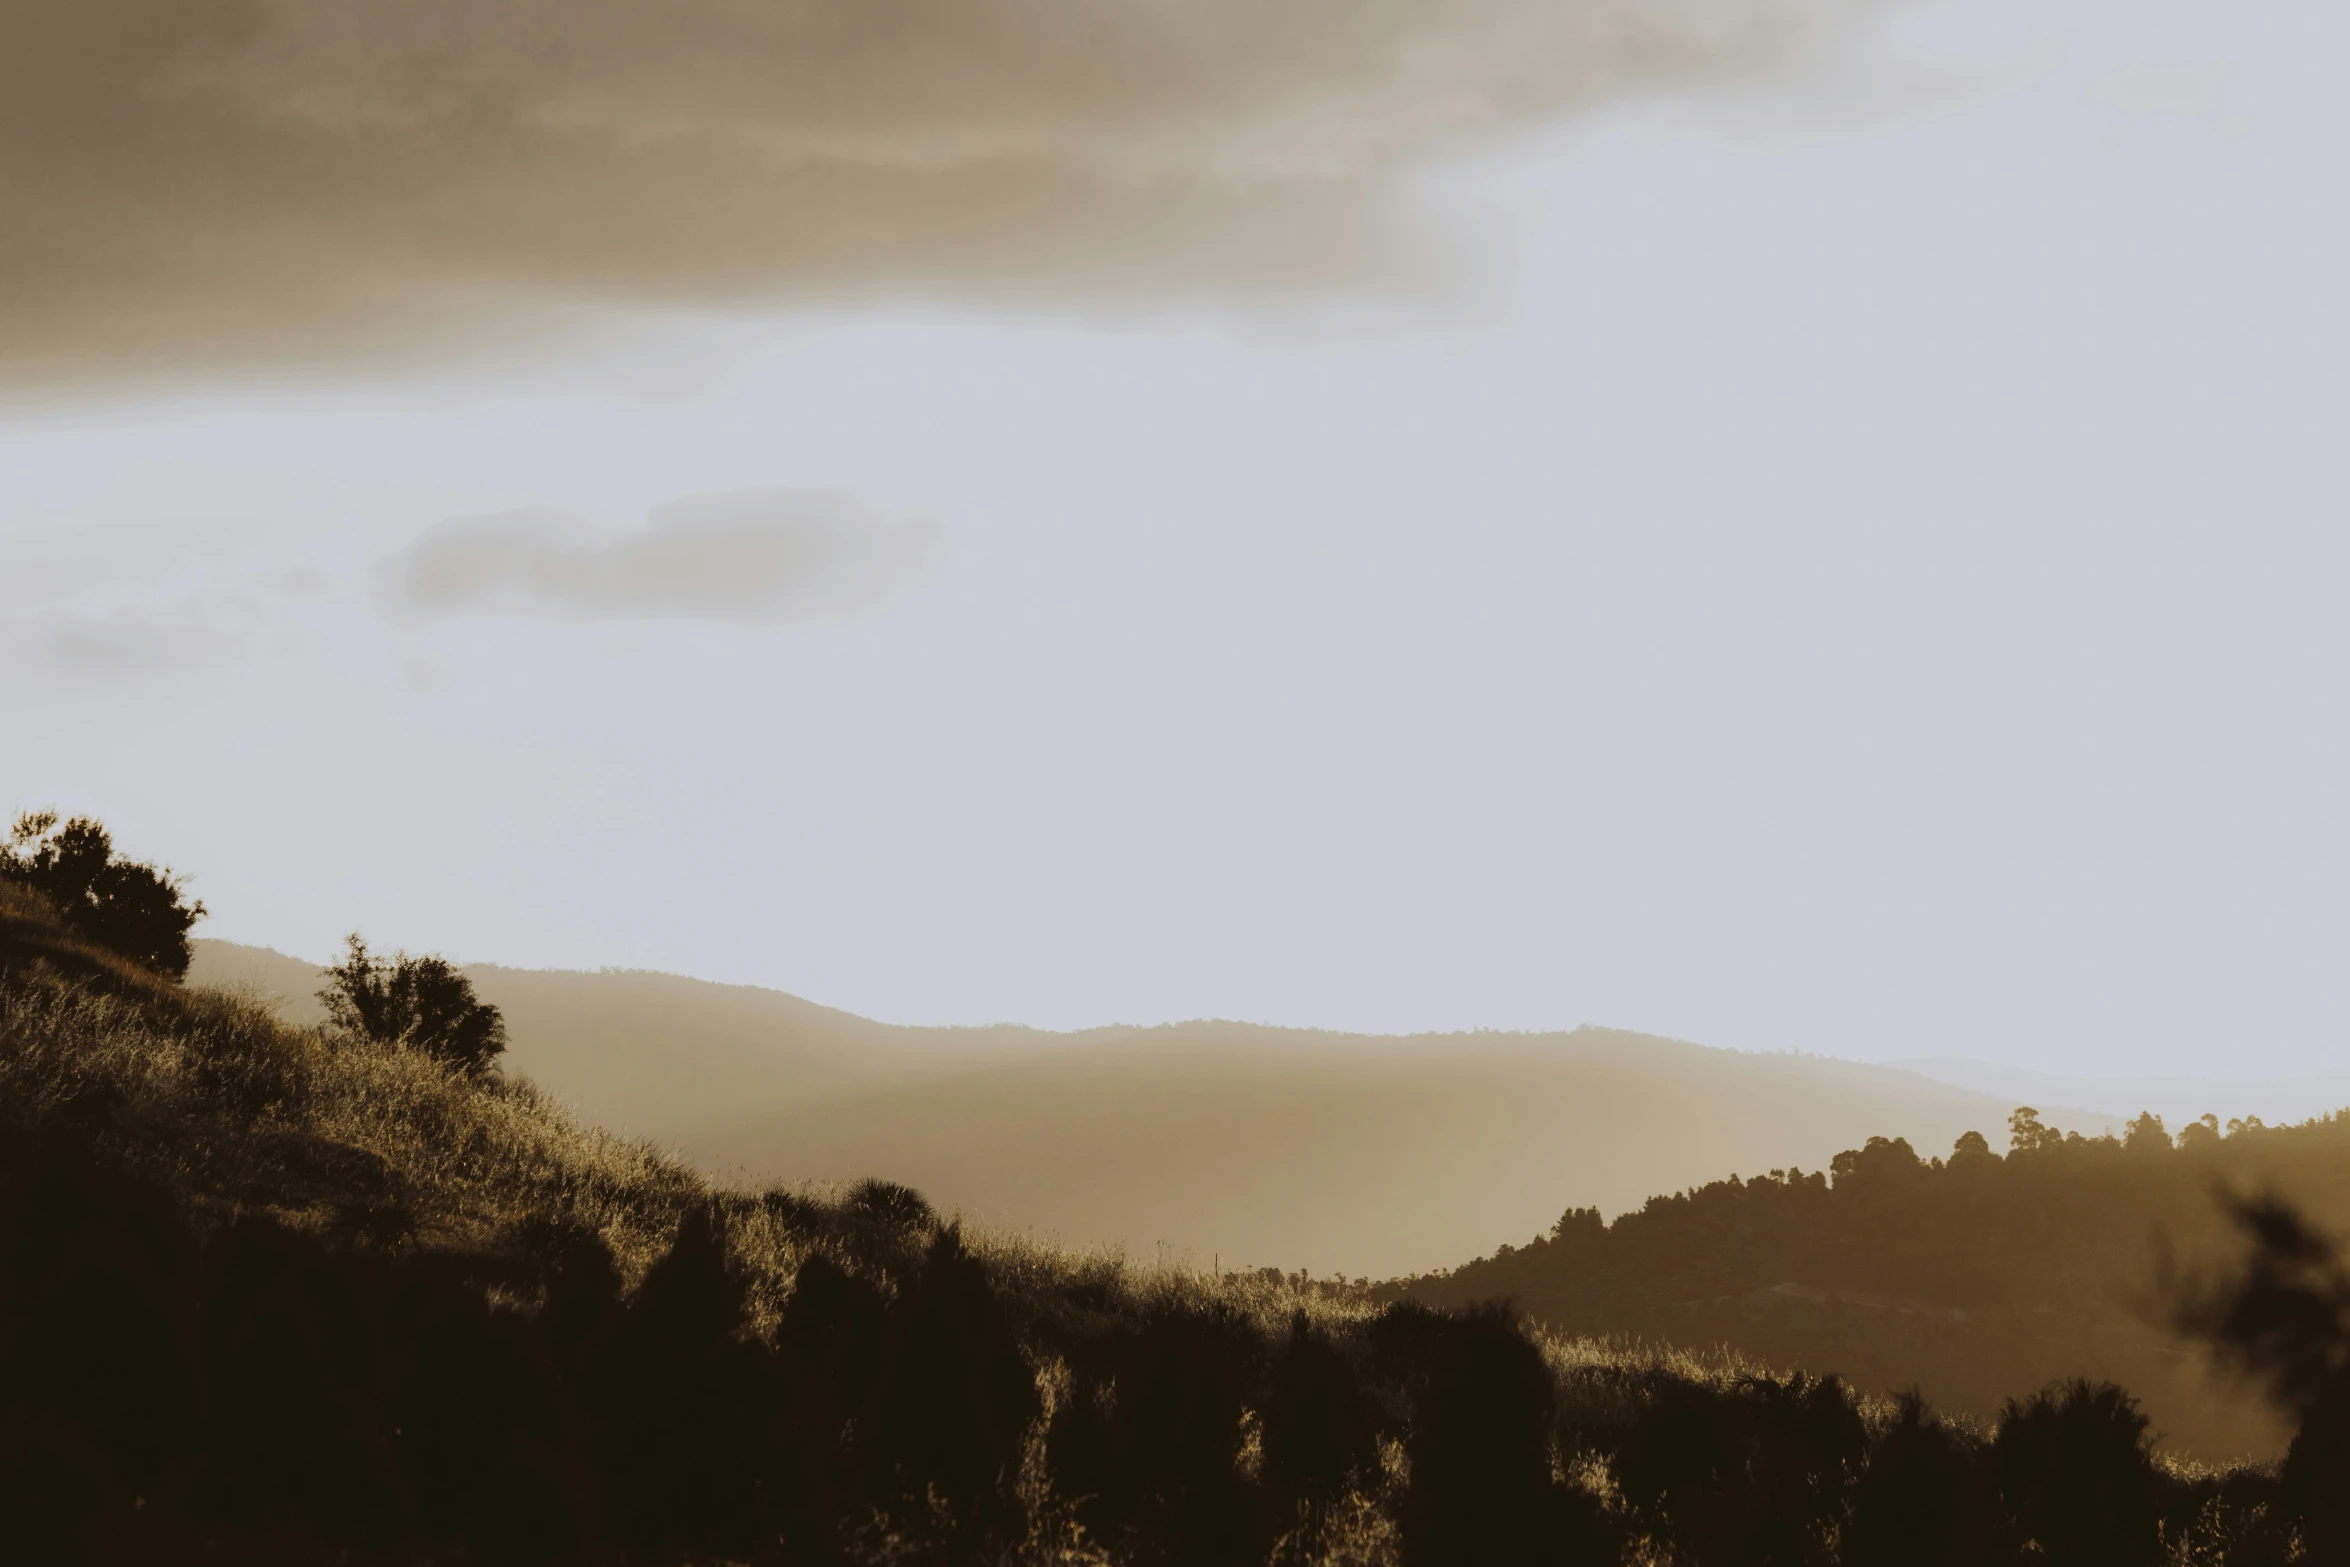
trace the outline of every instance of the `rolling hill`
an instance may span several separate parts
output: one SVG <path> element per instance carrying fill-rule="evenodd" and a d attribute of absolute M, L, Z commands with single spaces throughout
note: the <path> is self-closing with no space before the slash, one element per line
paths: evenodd
<path fill-rule="evenodd" d="M 489 1563 L 648 1562 L 1479 1563 L 1893 1564 L 2151 1560 L 2166 1541 L 2180 1560 L 2225 1564 L 2342 1560 L 2340 1397 L 2283 1399 L 2308 1417 L 2281 1469 L 2172 1462 L 2125 1390 L 2067 1382 L 2030 1395 L 1989 1429 L 1733 1357 L 1548 1337 L 1490 1306 L 1443 1309 L 1347 1285 L 1088 1258 L 948 1223 L 909 1189 L 868 1181 L 828 1199 L 711 1183 L 656 1150 L 582 1126 L 519 1076 L 477 1073 L 406 1041 L 299 1030 L 218 989 L 185 988 L 64 927 L 53 906 L 0 887 L 0 1349 L 1 1557 L 46 1562 Z M 1835 1182 L 1749 1182 L 1739 1202 L 1863 1203 L 1914 1249 L 1922 1227 L 1869 1198 L 1873 1178 L 1903 1179 L 1880 1151 Z M 2312 1254 L 2291 1235 L 2209 1298 L 2220 1324 L 2287 1303 L 2275 1267 Z M 1974 1182 L 1982 1149 L 1909 1181 Z M 1665 1208 L 1709 1222 L 1729 1183 Z M 1581 1040 L 1653 1057 L 1655 1041 Z"/>
<path fill-rule="evenodd" d="M 1970 1128 L 1999 1136 L 2012 1103 L 1899 1070 L 1807 1056 L 1747 1054 L 1597 1027 L 1550 1034 L 1352 1035 L 1214 1021 L 1056 1033 L 1020 1028 L 911 1028 L 878 1023 L 776 992 L 638 972 L 538 972 L 481 965 L 467 970 L 482 995 L 505 1011 L 512 1042 L 507 1064 L 600 1126 L 663 1143 L 709 1174 L 760 1181 L 831 1183 L 878 1175 L 916 1186 L 943 1206 L 1066 1245 L 1190 1256 L 1199 1263 L 1378 1277 L 1415 1273 L 1548 1230 L 1563 1206 L 1593 1206 L 1611 1214 L 1729 1172 L 1824 1167 L 1836 1152 L 1883 1133 L 1938 1152 Z M 279 999 L 290 1021 L 315 1016 L 315 966 L 262 949 L 199 941 L 191 983 L 238 986 Z M 2102 1131 L 2110 1117 L 2041 1107 L 2052 1125 Z"/>

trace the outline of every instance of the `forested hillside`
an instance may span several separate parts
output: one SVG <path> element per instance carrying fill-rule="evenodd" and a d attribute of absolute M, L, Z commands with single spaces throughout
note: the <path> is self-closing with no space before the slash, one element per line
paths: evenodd
<path fill-rule="evenodd" d="M 447 964 L 350 951 L 322 1027 L 290 1028 L 240 999 L 175 983 L 170 941 L 111 941 L 119 908 L 102 885 L 55 900 L 0 859 L 0 1559 L 59 1564 L 253 1563 L 276 1567 L 466 1564 L 1129 1564 L 1133 1567 L 1986 1567 L 2337 1562 L 2350 1553 L 2350 1280 L 2326 1245 L 2278 1207 L 2238 1213 L 2259 1246 L 2249 1265 L 2186 1297 L 2201 1333 L 2261 1377 L 2300 1431 L 2282 1468 L 2181 1466 L 2160 1456 L 2128 1391 L 2079 1379 L 2024 1389 L 1980 1428 L 1757 1364 L 1543 1336 L 1497 1308 L 1442 1309 L 1277 1275 L 1146 1269 L 966 1231 L 906 1187 L 870 1180 L 837 1195 L 713 1185 L 655 1150 L 583 1127 L 498 1068 L 504 1023 Z M 1899 1194 L 1945 1179 L 1879 1147 L 1826 1186 L 1786 1179 L 1773 1201 L 1845 1203 L 1861 1237 L 1891 1240 Z M 2106 1150 L 2038 1149 L 2002 1171 L 2055 1170 Z M 158 875 L 169 927 L 192 914 Z"/>
<path fill-rule="evenodd" d="M 1477 1033 L 1375 1036 L 1213 1021 L 1055 1033 L 1021 1027 L 912 1029 L 857 1017 L 774 991 L 635 972 L 533 972 L 482 964 L 464 970 L 509 1026 L 508 1066 L 601 1128 L 658 1142 L 710 1177 L 754 1181 L 852 1181 L 876 1174 L 921 1188 L 943 1207 L 1063 1244 L 1365 1278 L 1426 1269 L 1550 1222 L 1562 1191 L 1613 1213 L 1729 1169 L 1815 1162 L 1880 1131 L 1945 1145 L 1967 1127 L 2006 1115 L 2009 1104 L 1904 1072 L 1817 1057 L 1750 1054 L 1595 1026 L 1549 1034 Z M 313 1020 L 319 969 L 270 952 L 197 940 L 190 977 L 199 984 L 246 984 L 283 999 L 288 1021 Z M 2103 1117 L 2050 1116 L 2094 1132 Z"/>
<path fill-rule="evenodd" d="M 1383 1293 L 1446 1305 L 1501 1298 L 1562 1333 L 1629 1334 L 1685 1345 L 1726 1345 L 1774 1364 L 1842 1373 L 1866 1389 L 1921 1388 L 1935 1403 L 1989 1417 L 2018 1389 L 2074 1372 L 2115 1379 L 2138 1391 L 2173 1444 L 2209 1454 L 2276 1450 L 2282 1435 L 2258 1400 L 2207 1374 L 2203 1359 L 2168 1328 L 2159 1291 L 2166 1248 L 2185 1259 L 2208 1258 L 2228 1243 L 2228 1225 L 2214 1193 L 2279 1191 L 2336 1232 L 2350 1227 L 2350 1113 L 2283 1128 L 2192 1122 L 2174 1138 L 2148 1117 L 2122 1138 L 2059 1135 L 2019 1112 L 2004 1157 L 1979 1133 L 1963 1135 L 1948 1156 L 1922 1160 L 1905 1140 L 1875 1138 L 1822 1171 L 1776 1170 L 1660 1196 L 1607 1224 L 1591 1208 L 1568 1210 L 1549 1233 L 1444 1273 L 1400 1281 Z"/>

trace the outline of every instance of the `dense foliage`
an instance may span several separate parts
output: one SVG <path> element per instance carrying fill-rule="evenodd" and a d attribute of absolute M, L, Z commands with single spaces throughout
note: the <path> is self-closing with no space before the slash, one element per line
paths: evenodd
<path fill-rule="evenodd" d="M 502 1016 L 497 1008 L 478 999 L 468 978 L 441 957 L 400 952 L 387 959 L 373 956 L 357 933 L 347 936 L 344 962 L 324 972 L 329 983 L 317 993 L 333 1025 L 347 1033 L 374 1042 L 411 1048 L 476 1075 L 492 1070 L 507 1044 Z"/>
<path fill-rule="evenodd" d="M 205 912 L 201 903 L 188 900 L 179 879 L 167 870 L 115 854 L 110 833 L 95 820 L 78 816 L 61 822 L 54 812 L 28 812 L 15 821 L 7 845 L 0 849 L 0 882 L 42 898 L 81 939 L 175 980 L 185 975 L 191 958 L 188 930 Z"/>
<path fill-rule="evenodd" d="M 1382 1293 L 1445 1305 L 1504 1298 L 1557 1332 L 1637 1335 L 1691 1345 L 1727 1345 L 1771 1364 L 1842 1373 L 1863 1388 L 1888 1394 L 1918 1386 L 1934 1403 L 1990 1420 L 2015 1391 L 2082 1373 L 2140 1391 L 2172 1447 L 2219 1456 L 2280 1446 L 2284 1433 L 2257 1400 L 2228 1400 L 2169 1321 L 2159 1286 L 2165 1250 L 2192 1257 L 2235 1243 L 2220 1191 L 2288 1192 L 2323 1226 L 2350 1227 L 2350 1113 L 2289 1127 L 2195 1122 L 2174 1139 L 2149 1115 L 2124 1139 L 2055 1135 L 2028 1109 L 2015 1116 L 2004 1157 L 1972 1132 L 1945 1158 L 1921 1160 L 1905 1140 L 1877 1138 L 1820 1172 L 1781 1170 L 1659 1197 L 1607 1224 L 1593 1209 L 1568 1210 L 1549 1234 L 1437 1276 L 1403 1281 Z"/>

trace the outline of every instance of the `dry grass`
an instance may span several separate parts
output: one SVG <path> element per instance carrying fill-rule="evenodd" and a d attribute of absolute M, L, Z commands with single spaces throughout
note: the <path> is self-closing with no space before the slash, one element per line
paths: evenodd
<path fill-rule="evenodd" d="M 715 1200 L 750 1283 L 754 1322 L 771 1328 L 801 1262 L 817 1251 L 893 1289 L 915 1247 L 841 1222 L 844 1192 L 717 1188 L 661 1149 L 585 1126 L 529 1083 L 470 1077 L 419 1053 L 284 1024 L 254 997 L 171 986 L 102 959 L 68 965 L 52 941 L 0 991 L 0 1109 L 21 1127 L 103 1113 L 104 1132 L 127 1158 L 167 1178 L 217 1217 L 256 1206 L 303 1227 L 388 1224 L 413 1241 L 470 1250 L 494 1249 L 526 1219 L 553 1220 L 599 1232 L 632 1280 L 667 1247 L 687 1209 Z M 1339 1333 L 1380 1309 L 1354 1290 L 1295 1277 L 1138 1262 L 1117 1251 L 1065 1249 L 1013 1233 L 967 1227 L 964 1240 L 1024 1311 L 1048 1317 L 1164 1305 L 1221 1306 L 1278 1335 L 1296 1313 Z M 1596 1427 L 1614 1426 L 1660 1376 L 1720 1384 L 1769 1371 L 1724 1349 L 1709 1355 L 1618 1339 L 1543 1339 L 1568 1404 Z"/>
<path fill-rule="evenodd" d="M 685 1207 L 707 1195 L 699 1178 L 657 1150 L 581 1127 L 526 1084 L 470 1079 L 419 1054 L 286 1027 L 248 1000 L 213 992 L 105 986 L 88 979 L 38 979 L 0 987 L 0 1102 L 21 1125 L 87 1118 L 103 1107 L 103 1134 L 134 1162 L 166 1176 L 203 1206 L 267 1208 L 296 1225 L 324 1225 L 344 1219 L 354 1192 L 398 1213 L 417 1239 L 466 1248 L 484 1247 L 525 1216 L 553 1214 L 602 1232 L 623 1262 L 640 1268 L 665 1245 Z"/>
<path fill-rule="evenodd" d="M 802 1260 L 819 1251 L 891 1288 L 914 1249 L 842 1222 L 842 1191 L 756 1190 L 715 1186 L 661 1149 L 585 1126 L 530 1083 L 471 1077 L 419 1053 L 282 1023 L 254 997 L 170 986 L 114 964 L 68 967 L 52 944 L 0 988 L 0 1110 L 20 1127 L 87 1119 L 133 1163 L 164 1176 L 214 1216 L 256 1207 L 303 1227 L 392 1222 L 418 1243 L 492 1250 L 525 1219 L 554 1220 L 600 1232 L 632 1279 L 666 1247 L 688 1208 L 715 1200 L 725 1217 L 733 1251 L 750 1276 L 754 1317 L 770 1325 Z M 968 1228 L 964 1237 L 1010 1295 L 1041 1311 L 1066 1311 L 1072 1297 L 1130 1304 L 1219 1302 L 1276 1332 L 1299 1310 L 1334 1327 L 1371 1309 L 1320 1285 L 1133 1262 L 1117 1252 L 1067 1250 L 1014 1234 Z"/>
<path fill-rule="evenodd" d="M 250 997 L 170 986 L 39 930 L 39 910 L 0 905 L 0 1136 L 72 1123 L 181 1191 L 211 1223 L 258 1207 L 293 1225 L 356 1234 L 375 1242 L 491 1253 L 512 1246 L 525 1224 L 551 1221 L 599 1233 L 631 1282 L 669 1247 L 685 1215 L 705 1206 L 721 1215 L 748 1286 L 752 1327 L 775 1328 L 802 1262 L 820 1252 L 894 1292 L 915 1276 L 931 1224 L 874 1217 L 851 1192 L 715 1187 L 658 1148 L 588 1128 L 529 1084 L 472 1077 L 419 1053 L 285 1025 Z M 1115 1251 L 1075 1251 L 973 1227 L 963 1241 L 985 1261 L 1036 1367 L 1047 1415 L 1034 1429 L 1019 1479 L 1026 1534 L 1007 1560 L 1065 1567 L 1098 1567 L 1113 1560 L 1054 1491 L 1043 1439 L 1054 1402 L 1069 1395 L 1070 1375 L 1049 1345 L 1076 1343 L 1158 1306 L 1218 1307 L 1246 1318 L 1275 1343 L 1298 1312 L 1355 1346 L 1375 1336 L 1354 1331 L 1383 1309 L 1362 1292 L 1301 1278 L 1138 1263 Z M 1771 1371 L 1724 1348 L 1705 1353 L 1626 1340 L 1539 1338 L 1559 1391 L 1559 1468 L 1594 1495 L 1612 1496 L 1607 1457 L 1668 1382 L 1724 1387 Z M 1382 1475 L 1280 1537 L 1270 1560 L 1282 1567 L 1393 1567 L 1399 1552 L 1392 1504 L 1404 1477 L 1402 1451 L 1390 1443 Z M 935 1543 L 903 1519 L 875 1525 L 858 1547 L 873 1562 L 927 1559 Z M 1863 1419 L 1879 1427 L 1893 1412 L 1889 1401 L 1862 1399 Z M 2179 1561 L 2215 1559 L 2180 1545 Z"/>

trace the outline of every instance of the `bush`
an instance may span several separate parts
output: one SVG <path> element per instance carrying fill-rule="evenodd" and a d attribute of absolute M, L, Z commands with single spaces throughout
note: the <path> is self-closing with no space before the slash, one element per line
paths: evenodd
<path fill-rule="evenodd" d="M 458 1066 L 474 1076 L 488 1073 L 507 1044 L 498 1008 L 478 1000 L 467 977 L 437 956 L 412 956 L 403 951 L 386 960 L 372 957 L 359 934 L 349 935 L 345 962 L 326 971 L 330 983 L 318 993 L 336 1027 L 378 1043 L 404 1045 Z"/>
<path fill-rule="evenodd" d="M 2161 1551 L 2156 1473 L 2148 1454 L 2148 1423 L 2128 1394 L 2115 1385 L 2075 1379 L 2007 1405 L 1993 1447 L 1993 1459 L 2004 1502 L 2054 1567 L 2147 1567 Z"/>
<path fill-rule="evenodd" d="M 1371 1473 L 1377 1464 L 1377 1438 L 1355 1369 L 1329 1335 L 1299 1311 L 1293 1312 L 1287 1340 L 1277 1361 L 1262 1417 L 1263 1468 L 1268 1481 L 1291 1508 L 1325 1505 Z"/>
<path fill-rule="evenodd" d="M 2307 1561 L 2350 1561 L 2350 1270 L 2333 1241 L 2280 1199 L 2222 1199 L 2252 1246 L 2242 1274 L 2224 1281 L 2189 1284 L 2175 1306 L 2176 1325 L 2212 1344 L 2232 1365 L 2264 1382 L 2276 1407 L 2300 1423 L 2279 1475 L 2283 1511 L 2299 1524 Z"/>
<path fill-rule="evenodd" d="M 177 981 L 184 976 L 192 957 L 187 931 L 205 912 L 203 904 L 186 899 L 179 879 L 166 869 L 116 856 L 109 832 L 93 818 L 75 817 L 61 823 L 54 811 L 26 812 L 16 820 L 0 857 L 0 882 L 25 888 L 48 902 L 78 937 Z"/>
<path fill-rule="evenodd" d="M 1992 1559 L 1988 1525 L 1992 1509 L 1981 1457 L 1966 1433 L 1935 1420 L 1915 1391 L 1901 1397 L 1895 1417 L 1880 1436 L 1855 1491 L 1840 1554 L 1841 1567 L 1975 1567 Z"/>
<path fill-rule="evenodd" d="M 1613 1554 L 1589 1494 L 1554 1481 L 1552 1427 L 1557 1385 L 1541 1351 L 1505 1307 L 1481 1306 L 1437 1319 L 1433 1361 L 1415 1403 L 1408 1441 L 1409 1481 L 1400 1516 L 1402 1560 L 1408 1567 L 1565 1567 L 1604 1561 Z"/>

